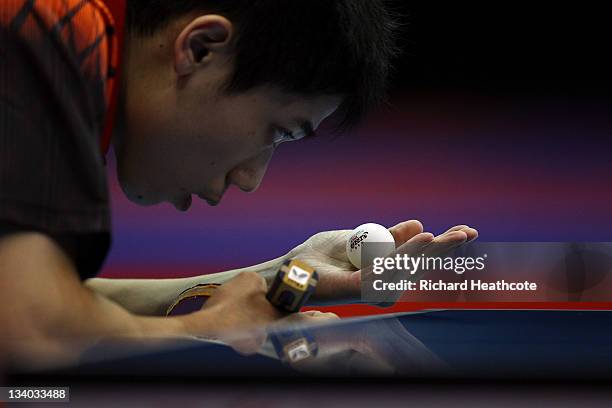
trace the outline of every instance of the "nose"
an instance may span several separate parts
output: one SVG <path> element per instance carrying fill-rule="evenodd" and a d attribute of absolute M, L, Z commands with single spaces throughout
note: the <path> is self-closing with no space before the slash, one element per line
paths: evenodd
<path fill-rule="evenodd" d="M 273 154 L 273 149 L 269 149 L 254 157 L 244 162 L 232 170 L 229 174 L 229 182 L 237 186 L 241 190 L 245 192 L 255 192 L 260 185 L 267 170 L 268 166 Z"/>

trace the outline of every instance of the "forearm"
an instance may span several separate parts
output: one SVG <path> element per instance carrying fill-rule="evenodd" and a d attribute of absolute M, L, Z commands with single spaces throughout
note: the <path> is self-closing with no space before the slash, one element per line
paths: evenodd
<path fill-rule="evenodd" d="M 182 318 L 153 318 L 136 316 L 118 305 L 85 287 L 80 281 L 72 263 L 52 240 L 39 234 L 21 234 L 0 240 L 0 296 L 9 307 L 0 316 L 0 324 L 4 346 L 14 363 L 23 366 L 33 366 L 37 367 L 75 362 L 85 350 L 104 339 L 119 337 L 141 340 L 155 338 L 184 337 L 186 330 Z"/>
<path fill-rule="evenodd" d="M 199 284 L 215 283 L 222 284 L 230 280 L 242 272 L 253 271 L 258 273 L 265 278 L 267 283 L 270 284 L 283 261 L 285 257 L 280 257 L 273 260 L 249 267 L 217 273 L 185 278 L 171 279 L 112 279 L 94 278 L 87 281 L 86 286 L 101 295 L 115 302 L 132 313 L 145 316 L 163 316 L 170 305 L 182 291 Z"/>
<path fill-rule="evenodd" d="M 17 365 L 25 367 L 39 368 L 78 363 L 82 354 L 102 341 L 113 340 L 128 340 L 132 342 L 149 342 L 155 339 L 169 339 L 186 337 L 186 330 L 180 318 L 141 317 L 132 314 L 113 302 L 91 292 L 87 294 L 71 294 L 72 304 L 50 305 L 49 313 L 44 314 L 29 310 L 21 310 L 14 315 L 16 321 L 9 323 L 10 339 L 9 347 Z M 30 322 L 24 325 L 24 321 Z"/>

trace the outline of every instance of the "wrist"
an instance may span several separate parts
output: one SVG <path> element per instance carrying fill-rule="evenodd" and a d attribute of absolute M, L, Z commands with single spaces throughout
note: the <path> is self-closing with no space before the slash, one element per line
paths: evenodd
<path fill-rule="evenodd" d="M 213 313 L 208 309 L 203 309 L 197 312 L 179 316 L 168 318 L 169 319 L 176 320 L 178 329 L 182 334 L 183 336 L 198 337 L 204 337 L 215 336 L 218 332 L 222 330 L 221 324 L 218 320 L 215 313 Z"/>
<path fill-rule="evenodd" d="M 136 323 L 138 327 L 139 337 L 146 338 L 177 338 L 186 337 L 192 335 L 189 330 L 189 326 L 183 318 L 190 315 L 184 315 L 186 316 L 168 317 L 154 317 L 136 316 Z"/>

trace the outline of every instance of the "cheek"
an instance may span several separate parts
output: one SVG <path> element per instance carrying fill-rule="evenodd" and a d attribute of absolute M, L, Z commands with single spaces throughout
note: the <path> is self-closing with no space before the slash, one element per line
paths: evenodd
<path fill-rule="evenodd" d="M 192 137 L 195 149 L 199 150 L 202 156 L 206 158 L 205 164 L 207 168 L 232 167 L 249 158 L 258 154 L 267 144 L 267 124 L 260 112 L 247 104 L 230 101 L 220 102 L 215 106 L 203 110 L 199 116 L 202 120 L 194 130 Z"/>
<path fill-rule="evenodd" d="M 244 145 L 238 135 L 240 130 L 233 126 L 225 126 L 218 120 L 206 120 L 193 126 L 193 122 L 190 126 L 182 125 L 175 135 L 175 143 L 167 147 L 167 152 L 171 152 L 166 159 L 171 161 L 171 168 L 168 168 L 172 179 L 180 184 L 179 188 L 196 191 L 206 185 L 224 183 L 225 177 L 242 157 L 244 153 L 242 151 Z"/>
<path fill-rule="evenodd" d="M 156 161 L 164 163 L 165 174 L 161 175 L 164 183 L 179 184 L 178 188 L 191 189 L 201 188 L 203 184 L 221 184 L 229 172 L 242 163 L 260 154 L 269 142 L 267 124 L 255 104 L 237 103 L 236 98 L 220 98 L 210 103 L 200 103 L 195 110 L 190 111 L 186 109 L 177 113 L 170 126 L 166 125 L 163 135 L 159 137 L 155 154 Z"/>

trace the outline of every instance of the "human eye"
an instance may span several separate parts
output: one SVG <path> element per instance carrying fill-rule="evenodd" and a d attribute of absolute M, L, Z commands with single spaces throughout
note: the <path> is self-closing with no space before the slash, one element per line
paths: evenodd
<path fill-rule="evenodd" d="M 276 127 L 274 133 L 275 133 L 274 137 L 274 141 L 273 143 L 275 147 L 279 145 L 284 142 L 297 140 L 300 139 L 296 137 L 294 133 L 288 130 L 281 127 Z"/>

